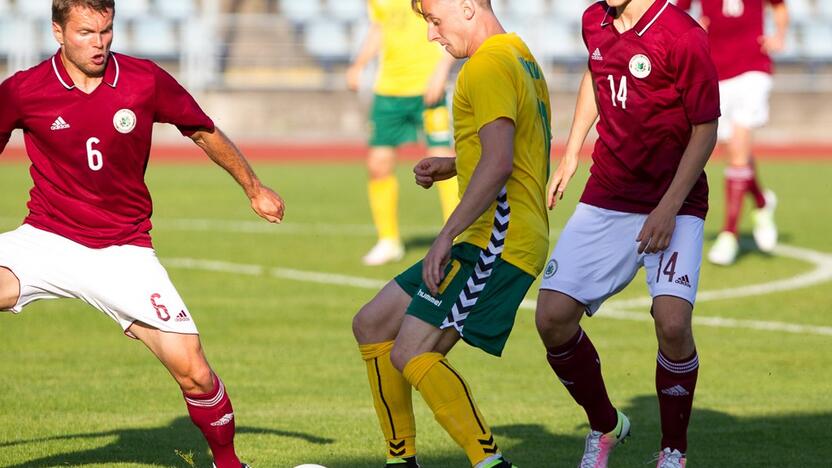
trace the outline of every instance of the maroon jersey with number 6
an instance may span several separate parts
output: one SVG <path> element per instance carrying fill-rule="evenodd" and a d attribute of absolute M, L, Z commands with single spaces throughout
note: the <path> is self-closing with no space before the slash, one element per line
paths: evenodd
<path fill-rule="evenodd" d="M 11 133 L 16 128 L 23 129 L 26 149 L 31 162 L 30 173 L 34 183 L 28 204 L 29 213 L 24 222 L 34 227 L 60 235 L 92 248 L 126 244 L 150 247 L 152 202 L 143 178 L 150 153 L 153 122 L 174 123 L 186 137 L 201 129 L 214 130 L 214 124 L 185 89 L 153 62 L 113 53 L 109 57 L 102 83 L 90 94 L 76 88 L 65 68 L 59 53 L 27 71 L 18 72 L 0 85 L 0 152 L 5 148 Z"/>
<path fill-rule="evenodd" d="M 599 137 L 594 148 L 591 175 L 581 199 L 585 203 L 607 209 L 633 213 L 650 213 L 658 204 L 670 185 L 690 139 L 693 125 L 713 121 L 720 116 L 717 74 L 709 53 L 707 36 L 704 30 L 684 12 L 665 0 L 656 0 L 632 29 L 620 34 L 613 24 L 613 11 L 603 0 L 589 7 L 583 15 L 583 36 L 590 56 L 588 61 L 600 116 L 597 126 Z M 708 209 L 708 185 L 703 171 L 679 212 L 680 215 L 692 215 L 704 218 Z"/>
<path fill-rule="evenodd" d="M 712 56 L 718 71 L 720 80 L 728 79 L 750 71 L 757 71 L 772 74 L 772 61 L 768 54 L 763 50 L 761 41 L 764 33 L 764 11 L 766 2 L 772 5 L 781 4 L 785 0 L 699 0 L 702 8 L 703 24 L 707 24 L 708 34 L 711 42 Z M 677 5 L 683 9 L 690 9 L 691 0 L 678 0 Z"/>

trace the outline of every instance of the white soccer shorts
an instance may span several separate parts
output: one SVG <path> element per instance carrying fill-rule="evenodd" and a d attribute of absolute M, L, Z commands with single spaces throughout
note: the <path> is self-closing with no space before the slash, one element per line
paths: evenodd
<path fill-rule="evenodd" d="M 727 140 L 732 136 L 734 127 L 736 125 L 751 129 L 761 127 L 769 121 L 769 98 L 772 87 L 772 76 L 766 73 L 757 71 L 752 71 L 719 82 L 721 116 L 718 123 L 718 135 L 720 140 Z"/>
<path fill-rule="evenodd" d="M 20 281 L 20 297 L 11 311 L 18 314 L 29 303 L 43 299 L 72 298 L 81 299 L 114 319 L 129 336 L 133 336 L 126 330 L 135 322 L 141 322 L 166 332 L 185 334 L 198 334 L 193 318 L 170 280 L 166 271 L 159 262 L 153 249 L 129 245 L 92 249 L 61 236 L 24 224 L 16 230 L 0 234 L 0 265 L 12 271 Z"/>
<path fill-rule="evenodd" d="M 681 298 L 694 305 L 702 257 L 704 222 L 701 218 L 686 215 L 676 216 L 676 225 L 669 247 L 664 251 L 652 254 L 639 254 L 636 239 L 648 215 L 614 211 L 579 203 L 560 236 L 545 269 L 540 289 L 557 291 L 565 294 L 585 305 L 587 315 L 593 315 L 605 300 L 622 290 L 631 282 L 639 268 L 643 266 L 646 270 L 648 291 L 653 298 L 667 295 Z"/>

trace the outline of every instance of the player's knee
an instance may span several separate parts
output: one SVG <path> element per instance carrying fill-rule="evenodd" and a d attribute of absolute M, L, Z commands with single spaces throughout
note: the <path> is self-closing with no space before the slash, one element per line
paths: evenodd
<path fill-rule="evenodd" d="M 540 291 L 535 317 L 537 330 L 546 343 L 551 340 L 558 341 L 564 341 L 572 336 L 580 320 L 582 312 L 582 306 L 572 299 L 560 293 L 548 291 Z"/>
<path fill-rule="evenodd" d="M 8 269 L 0 266 L 0 310 L 6 310 L 10 309 L 16 305 L 19 299 L 20 289 L 20 284 L 18 278 Z"/>
<path fill-rule="evenodd" d="M 393 365 L 399 372 L 403 372 L 405 367 L 410 360 L 414 357 L 411 352 L 405 350 L 395 345 L 391 351 L 390 358 Z"/>
<path fill-rule="evenodd" d="M 183 392 L 195 394 L 203 394 L 210 393 L 214 388 L 215 383 L 212 370 L 206 361 L 202 360 L 199 362 L 194 362 L 184 371 L 175 376 L 178 383 Z"/>
<path fill-rule="evenodd" d="M 690 324 L 684 320 L 671 320 L 658 321 L 656 327 L 659 339 L 662 343 L 671 348 L 677 348 L 682 347 L 687 343 L 692 340 L 692 330 Z"/>
<path fill-rule="evenodd" d="M 369 333 L 372 327 L 371 315 L 368 309 L 371 304 L 366 304 L 354 315 L 352 323 L 353 336 L 361 343 L 365 341 L 364 339 Z"/>

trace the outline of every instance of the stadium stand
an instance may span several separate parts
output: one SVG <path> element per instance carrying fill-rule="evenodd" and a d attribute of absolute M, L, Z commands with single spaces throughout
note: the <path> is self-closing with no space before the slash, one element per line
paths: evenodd
<path fill-rule="evenodd" d="M 194 74 L 201 76 L 198 80 L 184 79 L 193 85 L 231 88 L 246 87 L 247 77 L 257 82 L 256 88 L 290 89 L 343 88 L 342 72 L 364 37 L 368 23 L 365 0 L 131 0 L 118 3 L 116 31 L 113 50 L 163 61 L 183 75 Z M 580 35 L 581 13 L 592 0 L 492 0 L 493 6 L 507 29 L 523 36 L 541 63 L 552 69 L 572 73 L 587 59 Z M 48 0 L 0 0 L 0 77 L 31 65 L 54 52 L 55 46 L 50 30 Z M 774 57 L 777 62 L 804 76 L 829 76 L 832 72 L 832 0 L 788 0 L 793 26 L 787 39 L 786 50 Z M 556 88 L 571 81 L 555 77 L 549 81 Z M 695 1 L 692 16 L 698 15 Z M 318 76 L 313 80 L 298 77 Z"/>

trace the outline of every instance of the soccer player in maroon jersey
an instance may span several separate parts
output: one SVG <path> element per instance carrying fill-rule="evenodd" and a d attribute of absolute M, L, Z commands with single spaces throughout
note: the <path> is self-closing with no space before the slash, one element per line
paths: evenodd
<path fill-rule="evenodd" d="M 241 153 L 214 124 L 184 88 L 154 63 L 111 52 L 114 0 L 52 0 L 53 33 L 61 47 L 55 55 L 31 69 L 17 73 L 0 85 L 0 153 L 15 128 L 23 129 L 34 185 L 30 192 L 29 213 L 20 228 L 0 235 L 0 310 L 19 311 L 35 300 L 69 297 L 81 299 L 116 320 L 128 336 L 141 340 L 162 362 L 182 389 L 191 419 L 204 434 L 218 468 L 243 467 L 234 450 L 234 412 L 224 386 L 205 359 L 194 320 L 155 255 L 150 238 L 152 204 L 144 179 L 154 122 L 171 123 L 203 149 L 212 160 L 230 173 L 245 191 L 256 214 L 271 222 L 281 222 L 285 206 L 279 195 L 261 183 Z"/>
<path fill-rule="evenodd" d="M 767 124 L 769 113 L 769 96 L 772 85 L 772 62 L 769 54 L 783 50 L 789 19 L 788 10 L 783 0 L 699 0 L 702 8 L 700 22 L 708 32 L 713 60 L 718 70 L 722 112 L 719 124 L 719 138 L 729 158 L 729 164 L 725 171 L 725 219 L 723 227 L 708 255 L 709 262 L 720 265 L 733 264 L 739 251 L 737 231 L 745 193 L 753 197 L 755 208 L 752 213 L 753 234 L 757 247 L 764 252 L 770 252 L 776 247 L 778 235 L 774 215 L 777 201 L 774 192 L 762 189 L 758 179 L 752 153 L 752 130 Z M 772 6 L 775 30 L 771 36 L 764 36 L 764 12 L 766 2 Z M 679 8 L 689 9 L 692 0 L 677 0 Z"/>
<path fill-rule="evenodd" d="M 584 408 L 591 426 L 580 467 L 605 467 L 611 450 L 630 433 L 629 419 L 611 404 L 602 377 L 598 353 L 579 323 L 584 314 L 592 316 L 604 301 L 628 285 L 640 267 L 645 267 L 658 343 L 656 383 L 661 419 L 662 437 L 658 459 L 658 467 L 685 466 L 686 435 L 698 369 L 698 359 L 692 334 L 691 321 L 701 262 L 704 218 L 708 208 L 708 190 L 704 167 L 716 143 L 719 102 L 717 72 L 710 57 L 706 33 L 692 18 L 665 0 L 605 0 L 590 6 L 583 15 L 583 37 L 589 52 L 588 69 L 581 82 L 566 151 L 549 184 L 549 208 L 560 200 L 577 168 L 579 151 L 596 118 L 599 137 L 594 149 L 591 174 L 580 201 L 560 237 L 544 272 L 536 315 L 537 328 L 546 347 L 549 365 L 577 403 Z"/>

